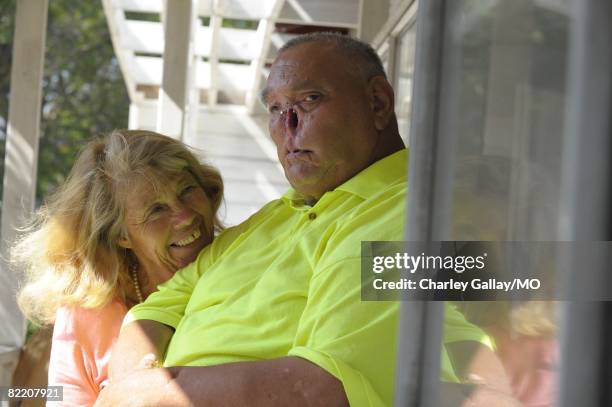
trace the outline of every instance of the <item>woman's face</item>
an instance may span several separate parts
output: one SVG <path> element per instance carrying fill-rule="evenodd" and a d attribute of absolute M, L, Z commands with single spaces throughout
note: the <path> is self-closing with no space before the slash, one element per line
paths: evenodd
<path fill-rule="evenodd" d="M 121 246 L 131 249 L 138 258 L 140 273 L 146 273 L 149 281 L 147 288 L 152 289 L 167 280 L 179 269 L 194 261 L 201 250 L 212 241 L 214 231 L 212 206 L 209 199 L 200 185 L 190 172 L 184 171 L 179 175 L 171 178 L 166 182 L 159 182 L 157 189 L 149 182 L 141 181 L 128 191 L 127 196 L 125 220 L 128 237 L 120 241 Z"/>

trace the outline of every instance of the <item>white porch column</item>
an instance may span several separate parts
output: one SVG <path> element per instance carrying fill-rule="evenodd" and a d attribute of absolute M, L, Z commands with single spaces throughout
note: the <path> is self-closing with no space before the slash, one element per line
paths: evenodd
<path fill-rule="evenodd" d="M 11 85 L 4 175 L 1 226 L 1 252 L 3 260 L 8 257 L 7 249 L 16 237 L 16 228 L 23 225 L 23 220 L 30 215 L 34 207 L 36 184 L 42 91 L 42 78 L 44 62 L 45 42 L 48 0 L 18 0 L 16 7 L 16 17 L 11 76 Z M 18 282 L 18 275 L 10 271 L 9 267 L 2 259 L 0 274 L 0 360 L 0 386 L 6 386 L 10 384 L 21 346 L 25 339 L 25 321 L 17 307 L 15 300 L 15 293 Z"/>
<path fill-rule="evenodd" d="M 165 27 L 165 44 L 163 58 L 163 71 L 162 86 L 160 90 L 157 125 L 157 131 L 178 139 L 183 139 L 185 131 L 192 131 L 192 122 L 188 116 L 192 114 L 197 114 L 197 105 L 197 101 L 192 93 L 195 87 L 193 70 L 195 70 L 194 49 L 194 32 L 196 23 L 195 18 L 197 10 L 197 0 L 172 0 L 166 2 Z"/>
<path fill-rule="evenodd" d="M 129 106 L 128 127 L 128 129 L 139 129 L 141 128 L 140 123 L 139 106 L 132 101 Z"/>

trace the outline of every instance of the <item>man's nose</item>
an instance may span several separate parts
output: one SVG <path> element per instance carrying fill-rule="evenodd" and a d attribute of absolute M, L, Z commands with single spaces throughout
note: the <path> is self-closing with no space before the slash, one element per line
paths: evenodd
<path fill-rule="evenodd" d="M 284 120 L 285 128 L 292 131 L 296 129 L 297 129 L 299 122 L 299 117 L 297 112 L 293 107 L 289 107 L 283 112 L 284 114 Z"/>

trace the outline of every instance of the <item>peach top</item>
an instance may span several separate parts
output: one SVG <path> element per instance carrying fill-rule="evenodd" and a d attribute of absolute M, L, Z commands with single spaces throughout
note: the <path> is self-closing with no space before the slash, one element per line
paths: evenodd
<path fill-rule="evenodd" d="M 49 368 L 49 385 L 58 385 L 63 386 L 63 402 L 48 403 L 54 406 L 91 406 L 95 401 L 97 396 L 108 377 L 108 369 L 112 348 L 118 336 L 123 318 L 127 312 L 127 306 L 116 299 L 101 309 L 67 308 L 60 308 L 57 312 L 53 335 L 52 345 Z"/>

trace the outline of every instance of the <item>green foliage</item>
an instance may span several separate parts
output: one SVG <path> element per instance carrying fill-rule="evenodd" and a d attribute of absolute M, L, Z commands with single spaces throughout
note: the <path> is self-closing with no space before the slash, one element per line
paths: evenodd
<path fill-rule="evenodd" d="M 112 46 L 104 13 L 100 2 L 76 2 L 69 0 L 53 0 L 49 5 L 46 60 L 43 84 L 44 88 L 43 111 L 41 127 L 42 138 L 40 143 L 37 194 L 40 199 L 64 180 L 81 145 L 92 136 L 108 132 L 115 128 L 125 128 L 127 124 L 129 101 L 121 73 Z"/>
<path fill-rule="evenodd" d="M 35 334 L 41 329 L 41 326 L 36 324 L 31 321 L 28 320 L 27 323 L 26 338 L 26 342 Z"/>
<path fill-rule="evenodd" d="M 155 22 L 160 22 L 160 15 L 157 13 L 139 12 L 135 12 L 125 11 L 124 15 L 126 19 L 131 20 L 135 20 Z"/>
<path fill-rule="evenodd" d="M 64 180 L 81 145 L 92 136 L 108 132 L 115 128 L 125 128 L 127 124 L 129 101 L 119 66 L 114 54 L 101 2 L 77 2 L 70 0 L 54 0 L 49 2 L 42 107 L 41 136 L 39 150 L 37 196 L 39 201 Z M 6 131 L 3 125 L 8 118 L 8 107 L 11 57 L 15 12 L 15 0 L 2 0 L 0 4 L 0 122 L 1 156 L 4 160 L 4 138 Z"/>
<path fill-rule="evenodd" d="M 230 19 L 224 18 L 222 22 L 222 27 L 256 30 L 258 25 L 258 20 L 246 20 Z"/>

